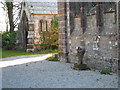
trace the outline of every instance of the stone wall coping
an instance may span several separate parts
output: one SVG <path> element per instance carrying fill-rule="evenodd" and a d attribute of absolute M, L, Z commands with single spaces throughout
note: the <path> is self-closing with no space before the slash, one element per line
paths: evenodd
<path fill-rule="evenodd" d="M 113 13 L 115 13 L 115 11 L 106 11 L 108 12 L 104 12 L 104 14 Z M 87 16 L 92 16 L 97 14 L 95 13 L 91 14 L 87 14 Z"/>

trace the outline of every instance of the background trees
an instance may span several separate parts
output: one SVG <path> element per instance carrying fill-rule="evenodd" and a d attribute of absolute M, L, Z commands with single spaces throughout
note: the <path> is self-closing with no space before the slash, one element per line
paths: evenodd
<path fill-rule="evenodd" d="M 2 37 L 1 41 L 0 41 L 2 44 L 1 48 L 2 47 L 4 49 L 10 50 L 11 49 L 15 49 L 16 43 L 16 35 L 17 31 L 15 31 L 15 28 L 18 24 L 19 17 L 18 13 L 19 15 L 21 5 L 20 4 L 22 3 L 18 2 L 17 3 L 12 1 L 12 0 L 8 2 L 7 0 L 5 1 L 0 2 L 3 4 L 3 7 L 2 7 L 6 14 L 6 19 L 5 17 L 6 21 L 5 19 L 6 25 L 6 32 L 1 32 L 0 34 Z M 9 27 L 11 28 L 8 28 Z"/>
<path fill-rule="evenodd" d="M 4 1 L 1 1 L 1 2 L 4 5 L 4 7 L 2 7 L 4 10 L 6 14 L 6 31 L 10 31 L 10 32 L 14 31 L 15 28 L 17 27 L 18 24 L 18 20 L 19 20 L 19 13 L 20 13 L 20 9 L 21 9 L 21 2 L 13 2 L 13 0 L 7 1 L 7 0 Z M 10 28 L 9 28 L 9 30 L 8 30 L 8 24 Z M 9 21 L 9 23 L 7 21 Z M 9 19 L 7 20 L 7 19 Z"/>
<path fill-rule="evenodd" d="M 9 21 L 10 27 L 10 32 L 14 31 L 15 25 L 14 27 L 13 14 L 13 2 L 6 2 L 8 1 L 5 2 L 8 14 Z"/>

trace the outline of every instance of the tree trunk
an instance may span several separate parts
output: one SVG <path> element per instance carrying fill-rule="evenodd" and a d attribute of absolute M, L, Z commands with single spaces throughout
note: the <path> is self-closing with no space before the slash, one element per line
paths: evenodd
<path fill-rule="evenodd" d="M 10 27 L 10 32 L 14 31 L 14 27 L 13 16 L 13 2 L 6 2 L 7 9 L 8 11 L 8 15 Z"/>

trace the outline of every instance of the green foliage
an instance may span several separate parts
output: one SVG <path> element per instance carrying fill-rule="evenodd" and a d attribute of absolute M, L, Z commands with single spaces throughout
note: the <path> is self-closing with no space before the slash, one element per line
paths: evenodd
<path fill-rule="evenodd" d="M 2 48 L 2 33 L 0 33 L 0 48 Z"/>
<path fill-rule="evenodd" d="M 55 16 L 54 20 L 52 22 L 52 27 L 50 31 L 44 31 L 40 33 L 42 37 L 42 45 L 41 43 L 42 47 L 42 48 L 47 49 L 45 48 L 50 49 L 57 49 L 58 47 L 58 18 Z"/>
<path fill-rule="evenodd" d="M 102 74 L 110 74 L 110 70 L 106 68 L 104 68 L 99 72 Z"/>
<path fill-rule="evenodd" d="M 59 61 L 58 58 L 57 58 L 53 56 L 48 58 L 45 60 L 52 61 Z"/>
<path fill-rule="evenodd" d="M 53 21 L 52 22 L 52 28 L 58 28 L 58 18 L 59 17 L 55 16 Z"/>
<path fill-rule="evenodd" d="M 2 33 L 2 48 L 10 50 L 8 49 L 15 49 L 16 45 L 16 32 L 14 31 L 12 32 L 6 32 Z"/>
<path fill-rule="evenodd" d="M 58 48 L 58 30 L 56 29 L 54 29 L 50 31 L 45 33 L 45 40 L 44 38 L 43 43 L 47 45 L 49 48 L 54 49 Z"/>

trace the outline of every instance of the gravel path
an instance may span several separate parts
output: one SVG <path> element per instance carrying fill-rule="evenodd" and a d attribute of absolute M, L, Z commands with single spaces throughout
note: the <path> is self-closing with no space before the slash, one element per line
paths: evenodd
<path fill-rule="evenodd" d="M 55 62 L 43 60 L 37 61 L 36 59 L 36 62 L 32 62 L 26 63 L 19 65 L 6 67 L 2 68 L 2 87 L 5 88 L 117 88 L 118 78 L 116 74 L 110 75 L 102 75 L 98 72 L 92 71 L 77 71 L 70 68 L 71 66 L 71 64 L 59 62 Z M 26 60 L 26 58 L 24 58 L 22 59 Z M 31 57 L 29 58 L 30 60 L 31 58 Z M 39 57 L 40 59 L 40 54 Z M 20 59 L 15 59 L 18 60 Z M 28 60 L 28 56 L 27 58 Z"/>

